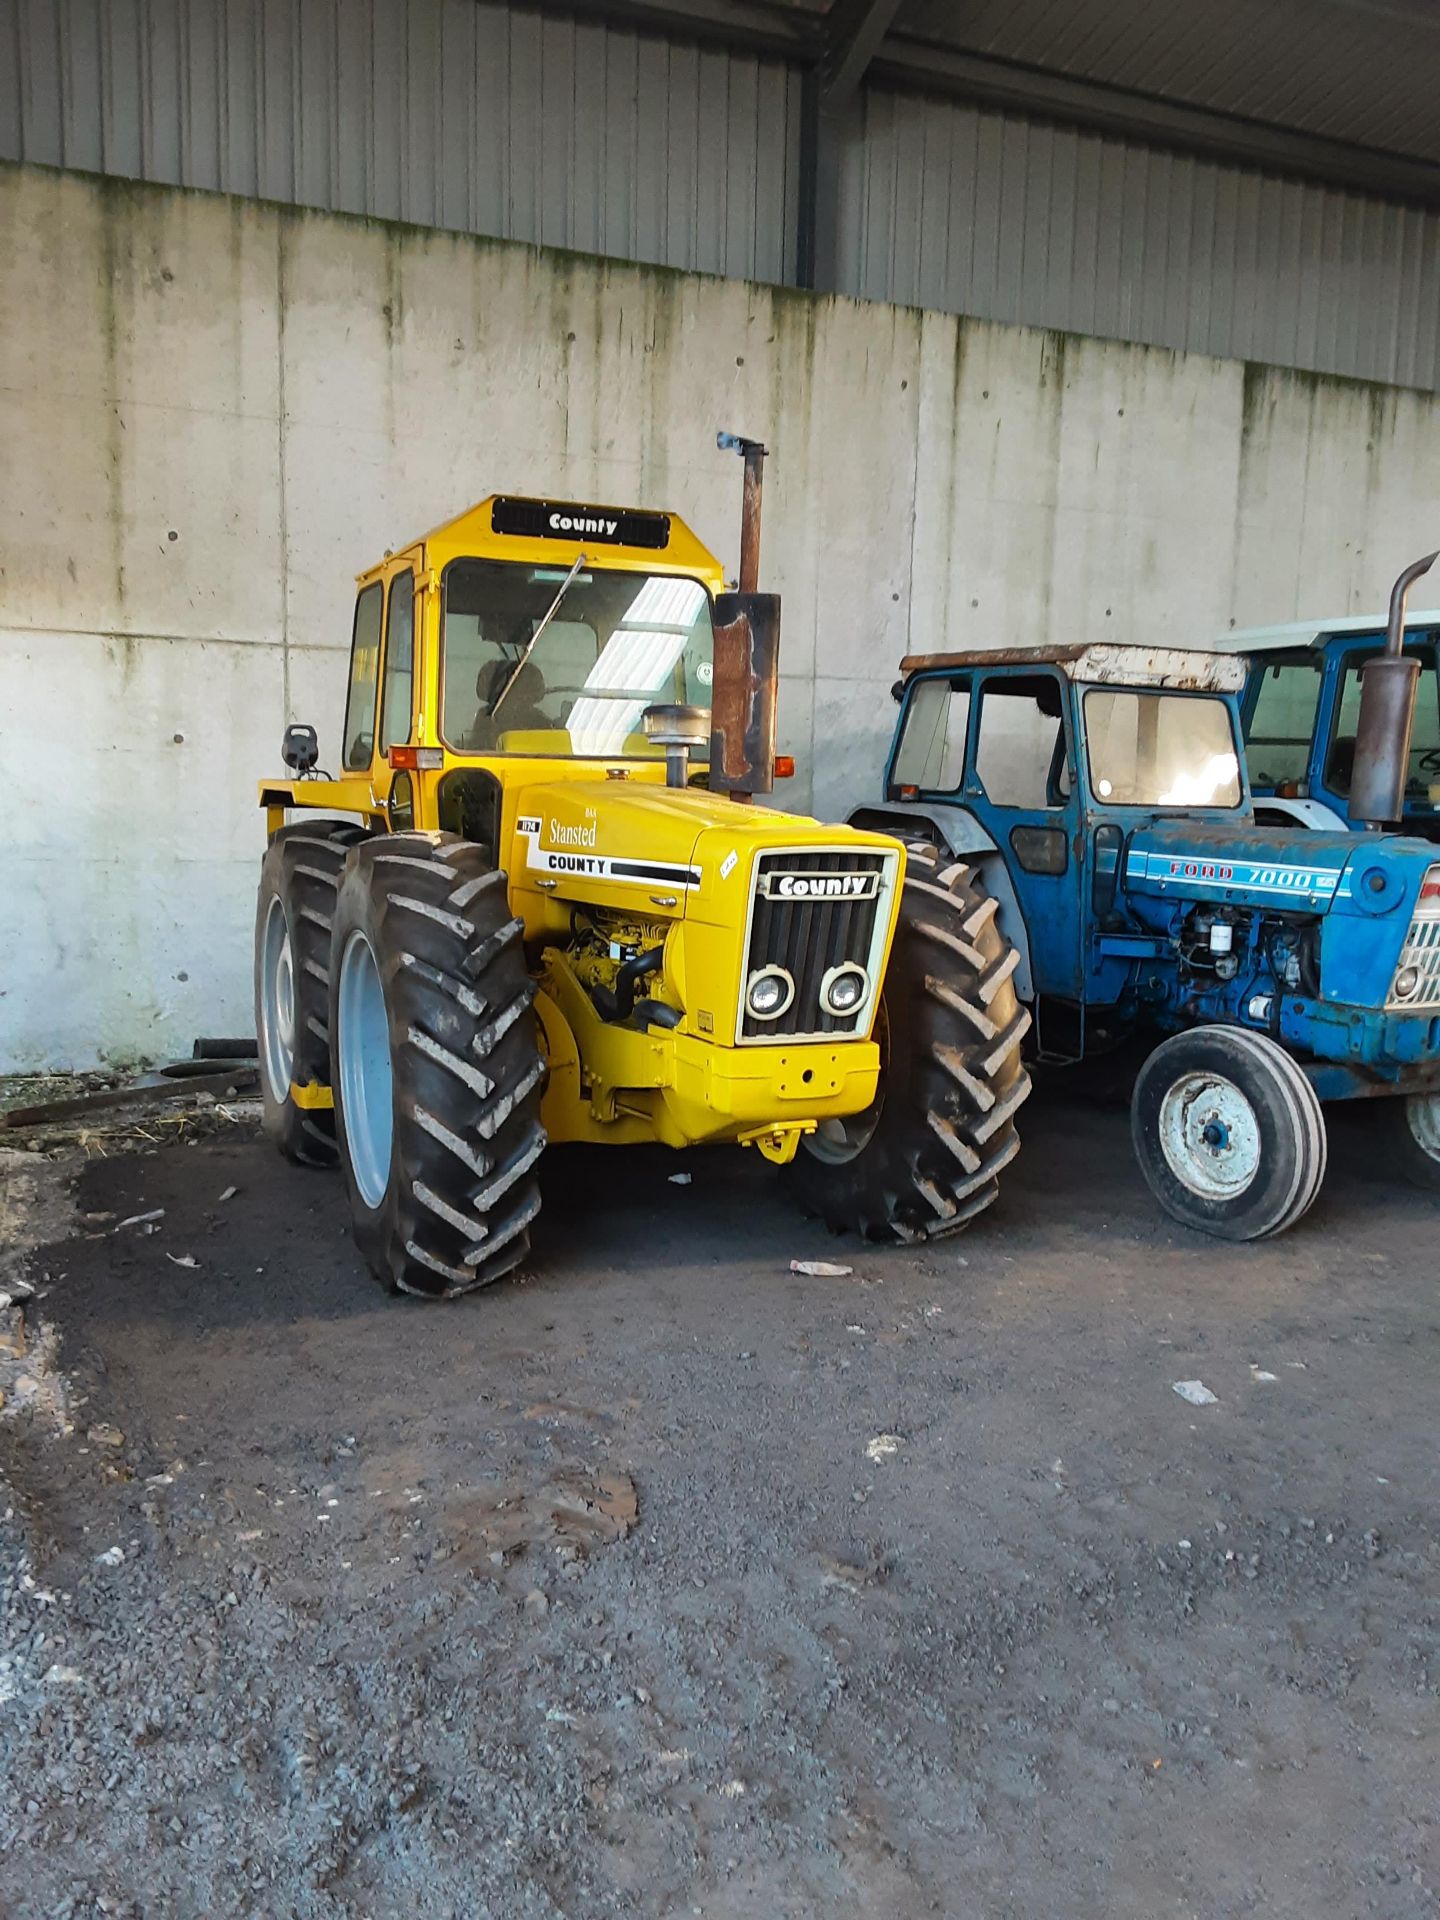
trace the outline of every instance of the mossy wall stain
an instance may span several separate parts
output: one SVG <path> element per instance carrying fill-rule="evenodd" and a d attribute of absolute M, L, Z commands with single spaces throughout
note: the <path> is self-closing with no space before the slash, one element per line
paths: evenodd
<path fill-rule="evenodd" d="M 118 396 L 121 384 L 120 334 L 122 301 L 118 285 L 127 237 L 122 221 L 117 217 L 114 202 L 118 195 L 107 193 L 101 224 L 101 248 L 99 264 L 100 309 L 106 382 L 104 458 L 108 491 L 107 542 L 111 556 L 117 618 L 122 618 L 126 595 L 124 551 L 125 512 L 123 466 L 123 427 Z"/>

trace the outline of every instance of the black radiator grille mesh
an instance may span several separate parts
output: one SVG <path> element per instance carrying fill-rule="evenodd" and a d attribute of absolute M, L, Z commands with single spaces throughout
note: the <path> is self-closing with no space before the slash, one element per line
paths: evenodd
<path fill-rule="evenodd" d="M 872 852 L 773 852 L 762 853 L 756 867 L 756 890 L 744 984 L 762 967 L 777 965 L 787 969 L 797 985 L 793 1001 L 779 1019 L 761 1020 L 745 1010 L 739 1037 L 745 1040 L 819 1034 L 850 1038 L 860 1032 L 870 1010 L 864 1001 L 856 1013 L 838 1016 L 824 1012 L 819 999 L 821 980 L 829 969 L 847 962 L 868 965 L 881 899 L 790 899 L 765 897 L 759 883 L 768 872 L 809 875 L 883 874 L 888 856 Z"/>

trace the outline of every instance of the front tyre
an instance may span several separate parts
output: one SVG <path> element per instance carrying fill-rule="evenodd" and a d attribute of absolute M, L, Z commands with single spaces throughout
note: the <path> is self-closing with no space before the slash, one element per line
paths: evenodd
<path fill-rule="evenodd" d="M 1440 1194 L 1440 1093 L 1422 1093 L 1384 1098 L 1381 1102 L 1380 1122 L 1385 1145 L 1387 1163 L 1396 1166 L 1412 1184 L 1433 1194 Z"/>
<path fill-rule="evenodd" d="M 900 911 L 885 976 L 877 1027 L 882 1056 L 878 1099 L 866 1113 L 825 1123 L 804 1139 L 786 1173 L 801 1203 L 836 1231 L 854 1231 L 872 1240 L 920 1241 L 953 1232 L 968 1224 L 998 1196 L 998 1175 L 1019 1150 L 1014 1117 L 1031 1089 L 1019 1052 L 1031 1015 L 1018 1004 L 1013 979 L 1019 956 L 996 926 L 997 903 L 971 869 L 958 862 L 941 867 L 936 848 L 923 844 L 909 847 Z"/>
<path fill-rule="evenodd" d="M 1284 1231 L 1309 1211 L 1323 1179 L 1327 1154 L 1326 1130 L 1318 1096 L 1297 1063 L 1270 1037 L 1237 1028 L 1211 1025 L 1176 1034 L 1156 1048 L 1139 1071 L 1132 1103 L 1132 1140 L 1142 1174 L 1161 1207 L 1183 1225 L 1232 1241 L 1252 1240 Z"/>
<path fill-rule="evenodd" d="M 540 1200 L 534 1169 L 546 1142 L 539 1120 L 541 1062 L 518 920 L 508 910 L 506 878 L 475 845 L 445 834 L 400 832 L 359 846 L 346 864 L 336 903 L 330 972 L 330 1020 L 334 1038 L 336 1118 L 357 1245 L 381 1283 L 405 1292 L 448 1298 L 491 1283 L 523 1261 Z"/>
<path fill-rule="evenodd" d="M 304 1089 L 314 1089 L 322 1099 L 330 1084 L 329 999 L 329 951 L 336 890 L 348 850 L 366 834 L 359 825 L 323 819 L 284 826 L 269 842 L 262 862 L 255 937 L 255 1005 L 264 1131 L 285 1157 L 305 1165 L 333 1166 L 338 1159 L 333 1114 L 327 1105 L 305 1103 Z"/>

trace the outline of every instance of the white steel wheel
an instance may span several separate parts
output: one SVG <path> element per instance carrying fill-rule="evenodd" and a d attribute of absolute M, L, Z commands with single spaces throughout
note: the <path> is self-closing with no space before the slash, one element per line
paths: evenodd
<path fill-rule="evenodd" d="M 351 1173 L 364 1204 L 373 1209 L 379 1206 L 389 1186 L 394 1133 L 394 1087 L 387 1013 L 378 964 L 366 934 L 358 928 L 350 933 L 341 956 L 337 1000 L 336 1058 L 345 1119 L 345 1142 Z"/>
<path fill-rule="evenodd" d="M 1394 1163 L 1414 1185 L 1433 1193 L 1440 1193 L 1440 1092 L 1421 1092 L 1380 1099 L 1379 1129 L 1388 1164 Z"/>
<path fill-rule="evenodd" d="M 1201 1198 L 1223 1201 L 1242 1195 L 1258 1176 L 1261 1159 L 1260 1123 L 1253 1106 L 1239 1087 L 1219 1074 L 1199 1072 L 1183 1075 L 1163 1094 L 1159 1119 L 1159 1142 L 1172 1173 L 1188 1190 Z"/>
<path fill-rule="evenodd" d="M 1267 1036 L 1236 1028 L 1207 1026 L 1172 1036 L 1150 1055 L 1137 1078 L 1132 1106 L 1132 1137 L 1141 1171 L 1160 1204 L 1180 1223 L 1230 1240 L 1253 1240 L 1285 1229 L 1307 1212 L 1319 1189 L 1326 1165 L 1326 1134 L 1318 1098 L 1298 1064 Z"/>
<path fill-rule="evenodd" d="M 1403 1112 L 1406 1124 L 1414 1141 L 1428 1159 L 1440 1165 L 1440 1095 L 1429 1093 L 1408 1096 L 1403 1102 Z"/>
<path fill-rule="evenodd" d="M 260 940 L 259 1041 L 260 1058 L 270 1096 L 277 1103 L 288 1099 L 293 1073 L 296 995 L 293 952 L 284 901 L 273 894 L 268 903 Z"/>

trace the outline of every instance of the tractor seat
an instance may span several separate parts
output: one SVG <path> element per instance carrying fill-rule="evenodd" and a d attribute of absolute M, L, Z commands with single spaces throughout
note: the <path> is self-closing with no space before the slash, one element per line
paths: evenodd
<path fill-rule="evenodd" d="M 1326 764 L 1326 780 L 1328 785 L 1336 791 L 1348 795 L 1351 788 L 1355 756 L 1356 740 L 1354 736 L 1338 736 L 1333 742 Z"/>
<path fill-rule="evenodd" d="M 533 661 L 524 662 L 502 706 L 498 718 L 490 713 L 491 703 L 499 697 L 515 668 L 514 661 L 492 660 L 481 665 L 476 677 L 477 710 L 475 719 L 464 740 L 462 750 L 470 752 L 492 751 L 498 749 L 503 733 L 551 730 L 553 723 L 539 705 L 546 691 L 543 674 Z"/>

